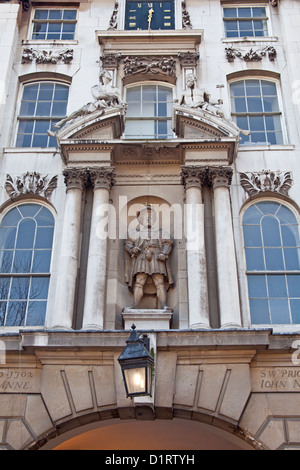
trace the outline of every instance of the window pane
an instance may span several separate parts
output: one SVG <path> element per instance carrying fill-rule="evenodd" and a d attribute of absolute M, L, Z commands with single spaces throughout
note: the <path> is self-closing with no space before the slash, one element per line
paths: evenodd
<path fill-rule="evenodd" d="M 288 300 L 286 299 L 270 299 L 270 304 L 271 320 L 272 324 L 289 324 L 290 322 L 289 307 Z"/>
<path fill-rule="evenodd" d="M 39 9 L 35 10 L 34 20 L 35 19 L 39 19 L 39 20 L 43 19 L 47 19 L 48 17 L 48 10 L 42 10 Z"/>
<path fill-rule="evenodd" d="M 268 282 L 268 286 L 269 296 L 274 298 L 278 298 L 287 297 L 286 279 L 285 275 L 268 275 L 267 278 Z"/>
<path fill-rule="evenodd" d="M 37 230 L 37 234 L 36 239 L 35 248 L 52 248 L 53 234 L 53 227 L 46 227 L 48 228 L 39 227 Z"/>
<path fill-rule="evenodd" d="M 77 16 L 77 11 L 75 10 L 64 10 L 63 15 L 63 19 L 68 20 L 76 20 Z"/>
<path fill-rule="evenodd" d="M 262 226 L 263 238 L 264 246 L 273 247 L 277 247 L 281 246 L 280 227 L 278 221 L 275 217 L 271 216 L 265 216 L 262 220 Z"/>
<path fill-rule="evenodd" d="M 298 226 L 296 225 L 281 225 L 282 238 L 284 246 L 291 247 L 293 247 L 300 246 L 299 233 Z"/>
<path fill-rule="evenodd" d="M 9 290 L 10 286 L 10 282 L 11 278 L 9 277 L 0 277 L 0 299 L 8 299 Z"/>
<path fill-rule="evenodd" d="M 231 17 L 229 18 L 237 17 L 237 9 L 235 8 L 224 8 L 224 17 L 226 18 Z"/>
<path fill-rule="evenodd" d="M 266 275 L 251 275 L 249 276 L 248 277 L 248 285 L 249 297 L 254 298 L 267 298 Z"/>
<path fill-rule="evenodd" d="M 44 325 L 45 321 L 46 310 L 47 302 L 45 301 L 34 301 L 28 303 L 28 311 L 27 315 L 26 326 L 37 326 Z"/>
<path fill-rule="evenodd" d="M 34 255 L 33 263 L 32 272 L 37 273 L 46 273 L 50 271 L 51 250 L 35 250 Z"/>
<path fill-rule="evenodd" d="M 17 228 L 10 227 L 12 228 L 4 227 L 0 227 L 0 249 L 13 249 L 15 245 L 16 229 Z"/>
<path fill-rule="evenodd" d="M 300 249 L 298 248 L 285 248 L 284 251 L 285 262 L 286 270 L 300 270 L 300 264 L 299 259 Z"/>
<path fill-rule="evenodd" d="M 3 217 L 1 224 L 3 226 L 12 226 L 16 227 L 21 217 L 19 210 L 16 208 L 15 208 L 11 210 Z"/>
<path fill-rule="evenodd" d="M 262 249 L 254 248 L 246 248 L 245 251 L 246 256 L 247 270 L 252 271 L 263 271 L 265 268 L 264 264 L 263 251 Z"/>
<path fill-rule="evenodd" d="M 34 299 L 47 299 L 48 295 L 49 282 L 49 278 L 45 277 L 33 277 L 31 281 L 30 296 L 29 298 L 33 300 Z"/>
<path fill-rule="evenodd" d="M 250 226 L 244 226 L 244 238 L 245 246 L 250 247 L 261 247 L 262 245 L 260 226 L 252 226 L 248 225 Z"/>
<path fill-rule="evenodd" d="M 29 249 L 33 248 L 35 239 L 36 222 L 32 219 L 25 219 L 20 222 L 18 231 L 16 244 L 16 248 L 25 249 Z"/>
<path fill-rule="evenodd" d="M 276 270 L 284 270 L 283 256 L 281 248 L 265 248 L 265 251 L 266 269 L 271 271 Z"/>
<path fill-rule="evenodd" d="M 3 273 L 10 273 L 12 268 L 13 254 L 14 252 L 11 250 L 7 251 L 0 251 L 0 272 Z"/>
<path fill-rule="evenodd" d="M 279 209 L 276 215 L 279 219 L 282 224 L 297 224 L 297 221 L 295 216 L 291 210 L 286 207 L 282 205 Z"/>
<path fill-rule="evenodd" d="M 31 272 L 32 255 L 32 251 L 30 250 L 16 250 L 15 252 L 13 264 L 13 272 L 16 273 L 27 273 Z"/>
<path fill-rule="evenodd" d="M 253 324 L 269 324 L 270 322 L 269 314 L 268 301 L 267 299 L 250 299 L 250 304 L 251 320 Z"/>
<path fill-rule="evenodd" d="M 0 302 L 0 325 L 3 326 L 5 322 L 5 318 L 6 312 L 7 302 Z"/>
<path fill-rule="evenodd" d="M 299 324 L 300 322 L 300 299 L 291 299 L 290 302 L 292 318 L 292 322 L 296 324 Z"/>
<path fill-rule="evenodd" d="M 300 298 L 300 275 L 292 274 L 294 275 L 288 275 L 287 277 L 289 294 L 291 296 L 289 297 Z"/>
<path fill-rule="evenodd" d="M 41 210 L 38 211 L 35 217 L 36 223 L 37 221 L 38 226 L 54 226 L 54 218 L 52 214 L 46 207 L 42 207 Z"/>
<path fill-rule="evenodd" d="M 62 19 L 63 11 L 61 10 L 49 10 L 49 19 L 53 20 Z"/>
<path fill-rule="evenodd" d="M 12 279 L 12 284 L 11 288 L 10 299 L 27 300 L 28 296 L 29 289 L 30 279 L 29 277 L 16 277 Z"/>
<path fill-rule="evenodd" d="M 259 224 L 262 216 L 262 214 L 259 210 L 256 205 L 251 205 L 246 211 L 243 218 L 243 224 Z"/>
<path fill-rule="evenodd" d="M 12 301 L 8 303 L 8 309 L 7 313 L 6 326 L 22 326 L 25 324 L 25 320 L 27 307 L 27 302 L 21 301 Z"/>

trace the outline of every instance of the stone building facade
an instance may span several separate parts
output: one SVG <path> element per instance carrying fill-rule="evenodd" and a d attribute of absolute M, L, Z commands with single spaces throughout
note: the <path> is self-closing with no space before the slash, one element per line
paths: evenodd
<path fill-rule="evenodd" d="M 242 449 L 300 449 L 300 253 L 299 224 L 300 190 L 300 91 L 300 3 L 296 0 L 205 0 L 133 1 L 129 0 L 31 1 L 0 1 L 1 98 L 0 103 L 1 154 L 0 217 L 0 296 L 0 442 L 1 449 L 29 449 L 80 448 L 93 446 L 93 435 L 102 449 L 140 448 L 173 449 L 227 448 Z M 152 396 L 127 399 L 118 358 L 126 343 L 132 323 L 151 340 L 155 364 Z M 144 253 L 142 243 L 126 251 L 126 238 L 142 234 L 136 218 L 144 207 L 155 210 L 157 233 L 167 232 L 168 252 L 159 235 L 152 237 Z M 137 275 L 137 253 L 141 253 L 149 277 Z M 140 292 L 139 306 L 133 303 Z"/>

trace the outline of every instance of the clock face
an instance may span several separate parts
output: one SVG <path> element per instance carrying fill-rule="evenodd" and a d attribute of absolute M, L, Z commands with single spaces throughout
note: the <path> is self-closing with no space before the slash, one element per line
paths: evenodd
<path fill-rule="evenodd" d="M 168 1 L 161 1 L 155 0 L 151 2 L 143 0 L 137 1 L 127 0 L 126 5 L 126 9 L 125 30 L 149 30 L 170 29 L 174 29 L 174 0 Z"/>

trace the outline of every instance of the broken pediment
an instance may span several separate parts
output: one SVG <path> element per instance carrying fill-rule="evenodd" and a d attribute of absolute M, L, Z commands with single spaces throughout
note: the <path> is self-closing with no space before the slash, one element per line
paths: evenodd
<path fill-rule="evenodd" d="M 175 105 L 173 109 L 173 127 L 177 137 L 181 138 L 211 140 L 231 139 L 235 141 L 239 140 L 239 130 L 233 122 L 229 121 L 224 118 L 198 108 L 192 108 L 182 105 Z"/>

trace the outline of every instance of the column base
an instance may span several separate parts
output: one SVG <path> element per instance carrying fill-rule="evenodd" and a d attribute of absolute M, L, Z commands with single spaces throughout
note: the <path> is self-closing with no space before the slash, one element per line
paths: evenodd
<path fill-rule="evenodd" d="M 122 313 L 124 329 L 131 329 L 132 324 L 135 325 L 137 330 L 143 329 L 146 330 L 166 330 L 170 329 L 171 321 L 173 314 L 173 310 L 169 308 L 163 309 L 142 309 L 124 308 Z"/>
<path fill-rule="evenodd" d="M 191 329 L 202 329 L 209 330 L 211 329 L 210 325 L 202 323 L 195 323 L 197 324 L 193 324 L 188 327 Z"/>
<path fill-rule="evenodd" d="M 88 325 L 83 325 L 81 329 L 82 330 L 92 330 L 103 331 L 103 328 L 96 324 L 86 324 Z"/>
<path fill-rule="evenodd" d="M 220 325 L 220 329 L 240 329 L 242 328 L 241 325 L 234 323 L 227 323 L 225 324 L 221 326 Z"/>

